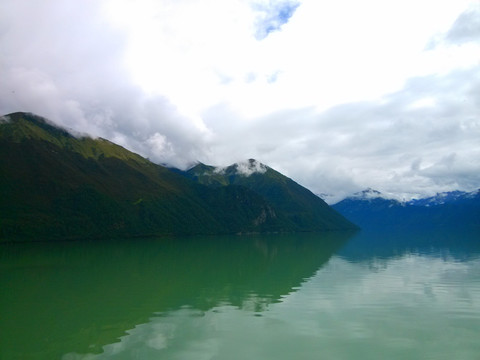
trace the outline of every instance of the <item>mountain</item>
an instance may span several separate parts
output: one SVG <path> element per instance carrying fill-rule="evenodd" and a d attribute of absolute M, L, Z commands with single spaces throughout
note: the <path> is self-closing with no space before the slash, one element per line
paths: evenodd
<path fill-rule="evenodd" d="M 478 197 L 480 190 L 471 192 L 455 191 L 438 193 L 434 196 L 420 199 L 414 199 L 408 202 L 408 204 L 416 206 L 433 206 L 449 204 L 467 204 L 473 201 Z"/>
<path fill-rule="evenodd" d="M 388 198 L 379 192 L 371 189 L 367 189 L 332 205 L 333 208 L 359 225 L 363 228 L 401 228 L 452 227 L 457 226 L 480 227 L 480 191 L 468 192 L 458 191 L 439 193 L 432 197 L 401 202 L 397 200 Z"/>
<path fill-rule="evenodd" d="M 348 228 L 353 229 L 357 227 L 330 207 L 324 201 L 307 189 L 273 169 L 253 159 L 247 161 L 236 163 L 227 167 L 215 167 L 200 163 L 183 173 L 186 177 L 211 188 L 222 188 L 226 186 L 239 186 L 247 188 L 262 196 L 277 211 L 282 220 L 282 231 L 313 231 L 325 229 L 334 230 Z"/>
<path fill-rule="evenodd" d="M 107 140 L 76 136 L 41 117 L 25 113 L 14 113 L 0 118 L 0 241 L 100 238 L 180 234 L 209 234 L 292 230 L 305 231 L 313 228 L 306 226 L 293 228 L 282 223 L 288 216 L 259 193 L 240 185 L 230 185 L 218 187 L 204 185 L 166 167 L 158 165 Z M 345 227 L 346 221 L 328 226 L 319 226 L 314 228 L 323 230 Z M 303 216 L 304 209 L 299 209 L 299 217 Z"/>

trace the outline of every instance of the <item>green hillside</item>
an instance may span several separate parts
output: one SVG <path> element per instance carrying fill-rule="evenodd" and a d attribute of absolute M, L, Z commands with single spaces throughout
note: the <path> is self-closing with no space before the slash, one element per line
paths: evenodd
<path fill-rule="evenodd" d="M 289 208 L 269 195 L 267 179 L 261 192 L 239 181 L 224 183 L 219 186 L 209 186 L 193 180 L 163 166 L 158 165 L 107 140 L 75 136 L 38 116 L 24 113 L 15 113 L 0 118 L 0 241 L 43 240 L 189 234 L 205 234 L 288 231 L 326 230 L 349 225 L 343 221 L 336 226 L 331 224 L 336 218 L 326 214 L 322 221 L 315 216 L 319 215 L 304 198 L 302 190 L 296 189 L 292 196 L 300 196 L 297 208 Z M 319 221 L 317 226 L 311 226 L 314 219 Z"/>
<path fill-rule="evenodd" d="M 285 230 L 298 231 L 335 230 L 356 227 L 352 223 L 330 207 L 320 198 L 294 181 L 271 168 L 251 158 L 246 162 L 234 164 L 225 168 L 218 168 L 200 163 L 183 174 L 188 177 L 202 184 L 212 187 L 220 187 L 230 185 L 239 185 L 254 191 L 263 197 L 284 216 L 283 226 Z"/>
<path fill-rule="evenodd" d="M 167 169 L 104 139 L 77 138 L 40 117 L 22 113 L 16 113 L 8 116 L 0 125 L 0 240 L 32 240 L 127 236 L 142 236 L 158 234 L 231 233 L 250 231 L 262 231 L 276 223 L 276 219 L 263 216 L 271 210 L 264 200 L 256 194 L 240 187 L 231 187 L 217 191 L 195 183 Z M 236 198 L 242 198 L 244 202 L 234 203 Z"/>

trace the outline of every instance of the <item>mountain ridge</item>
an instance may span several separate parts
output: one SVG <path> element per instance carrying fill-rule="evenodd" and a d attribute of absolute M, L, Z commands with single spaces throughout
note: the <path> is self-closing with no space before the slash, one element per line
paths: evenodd
<path fill-rule="evenodd" d="M 470 191 L 452 190 L 454 191 L 438 192 L 432 196 L 428 196 L 417 198 L 413 198 L 409 200 L 399 200 L 398 197 L 385 194 L 377 190 L 370 188 L 356 192 L 332 204 L 332 206 L 344 200 L 374 200 L 378 199 L 391 200 L 402 205 L 425 206 L 432 206 L 463 201 L 474 198 L 479 195 L 480 189 Z"/>
<path fill-rule="evenodd" d="M 260 194 L 276 208 L 281 210 L 286 216 L 286 220 L 295 228 L 306 228 L 317 230 L 323 227 L 335 229 L 337 223 L 341 223 L 344 227 L 353 228 L 352 224 L 337 212 L 332 210 L 323 200 L 291 179 L 254 159 L 251 159 L 224 167 L 216 167 L 200 163 L 182 173 L 189 178 L 207 186 L 214 187 L 237 185 L 246 187 Z"/>
<path fill-rule="evenodd" d="M 384 227 L 392 228 L 425 227 L 452 227 L 457 226 L 476 227 L 480 228 L 480 190 L 470 192 L 460 191 L 443 192 L 429 197 L 405 201 L 389 198 L 376 190 L 368 189 L 361 192 L 356 193 L 332 205 L 333 208 L 359 225 L 363 228 Z"/>
<path fill-rule="evenodd" d="M 281 209 L 272 205 L 265 197 L 248 187 L 237 184 L 215 187 L 204 185 L 164 166 L 152 163 L 147 159 L 105 139 L 76 136 L 41 117 L 25 113 L 14 113 L 1 118 L 0 129 L 0 241 L 67 239 L 168 235 L 295 231 L 310 231 L 315 229 L 304 227 L 294 227 L 285 221 L 286 217 Z M 315 230 L 335 230 L 344 228 L 344 221 L 329 227 L 316 227 Z"/>

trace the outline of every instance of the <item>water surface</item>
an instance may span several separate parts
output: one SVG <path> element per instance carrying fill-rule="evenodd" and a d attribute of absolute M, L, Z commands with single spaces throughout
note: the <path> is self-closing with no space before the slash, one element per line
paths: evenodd
<path fill-rule="evenodd" d="M 0 299 L 0 358 L 7 359 L 364 359 L 480 359 L 480 240 L 476 232 L 443 231 L 407 234 L 365 233 L 343 233 L 135 240 L 91 242 L 22 244 L 3 245 L 0 251 L 0 284 L 2 288 Z"/>

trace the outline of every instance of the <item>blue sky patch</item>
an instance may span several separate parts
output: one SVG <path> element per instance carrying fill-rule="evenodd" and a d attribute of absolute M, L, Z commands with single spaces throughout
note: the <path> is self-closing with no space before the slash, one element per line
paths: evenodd
<path fill-rule="evenodd" d="M 256 31 L 255 35 L 258 41 L 267 37 L 271 32 L 280 30 L 281 26 L 289 21 L 300 4 L 297 0 L 288 0 L 286 1 L 271 1 L 266 4 L 255 4 L 254 9 L 257 10 L 258 14 L 256 25 Z"/>

